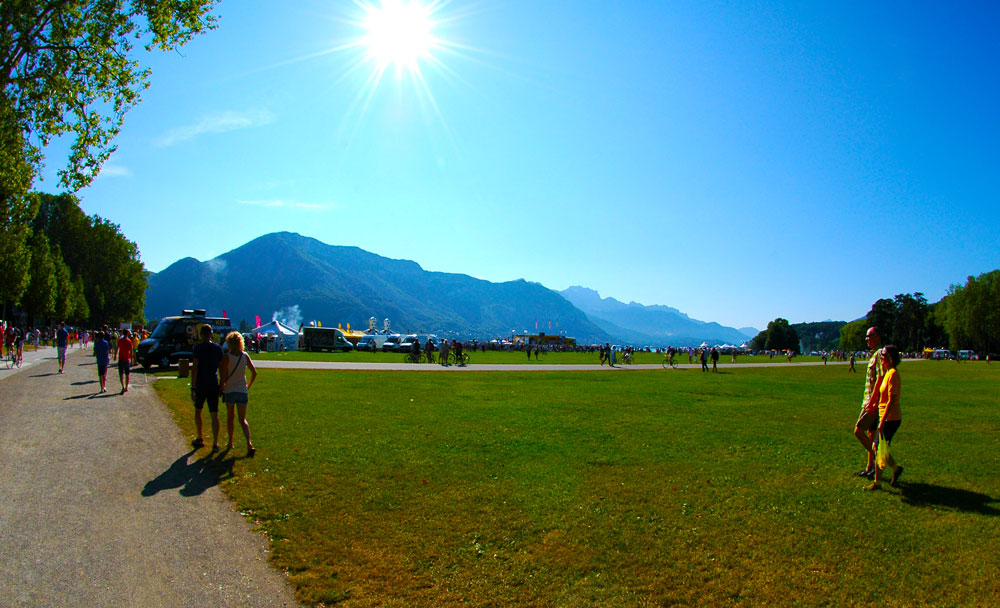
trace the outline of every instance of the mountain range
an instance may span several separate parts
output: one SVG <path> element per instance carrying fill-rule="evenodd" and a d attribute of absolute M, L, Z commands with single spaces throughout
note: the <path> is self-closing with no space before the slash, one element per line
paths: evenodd
<path fill-rule="evenodd" d="M 714 344 L 722 342 L 738 345 L 757 334 L 758 330 L 751 328 L 740 330 L 718 324 L 695 320 L 676 309 L 661 305 L 648 306 L 633 302 L 626 304 L 612 298 L 602 298 L 598 292 L 584 287 L 572 286 L 559 293 L 588 316 L 591 320 L 605 331 L 631 344 L 670 345 L 684 346 L 697 345 L 704 341 Z"/>
<path fill-rule="evenodd" d="M 426 271 L 413 261 L 389 259 L 354 247 L 335 246 L 293 233 L 281 232 L 262 236 L 204 263 L 190 257 L 179 260 L 159 273 L 149 273 L 145 310 L 147 319 L 180 314 L 182 309 L 200 308 L 253 324 L 257 315 L 264 322 L 277 318 L 293 325 L 316 320 L 327 326 L 345 325 L 366 330 L 369 317 L 375 317 L 381 330 L 384 319 L 390 319 L 392 331 L 433 333 L 448 337 L 491 339 L 525 331 L 574 336 L 579 343 L 621 342 L 639 344 L 683 346 L 708 341 L 742 342 L 747 336 L 734 329 L 695 320 L 667 306 L 643 306 L 634 302 L 627 305 L 582 287 L 572 287 L 560 293 L 526 280 L 495 283 L 459 274 Z"/>

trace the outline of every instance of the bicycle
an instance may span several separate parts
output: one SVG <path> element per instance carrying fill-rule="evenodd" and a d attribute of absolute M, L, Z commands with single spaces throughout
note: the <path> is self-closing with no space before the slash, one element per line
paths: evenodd
<path fill-rule="evenodd" d="M 16 354 L 13 348 L 7 348 L 3 357 L 4 362 L 8 370 L 14 367 L 16 363 Z"/>
<path fill-rule="evenodd" d="M 426 361 L 426 358 L 420 353 L 411 353 L 413 352 L 404 354 L 404 363 L 420 363 Z"/>
<path fill-rule="evenodd" d="M 674 359 L 674 355 L 666 355 L 662 362 L 662 367 L 665 369 L 669 367 L 675 369 L 676 369 L 676 365 Z"/>
<path fill-rule="evenodd" d="M 448 358 L 448 362 L 454 365 L 465 366 L 469 364 L 470 358 L 467 353 L 463 352 L 460 357 L 456 351 L 450 351 Z"/>

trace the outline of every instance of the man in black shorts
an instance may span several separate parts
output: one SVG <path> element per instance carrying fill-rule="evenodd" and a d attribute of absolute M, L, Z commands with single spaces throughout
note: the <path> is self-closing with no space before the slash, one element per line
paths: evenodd
<path fill-rule="evenodd" d="M 219 452 L 218 439 L 220 425 L 218 416 L 219 404 L 219 387 L 218 370 L 223 354 L 221 347 L 211 341 L 211 327 L 207 324 L 200 327 L 200 334 L 201 342 L 193 347 L 192 380 L 192 399 L 195 409 L 195 420 L 197 437 L 192 444 L 196 449 L 205 446 L 203 439 L 202 410 L 207 400 L 211 420 L 213 439 L 212 452 Z"/>

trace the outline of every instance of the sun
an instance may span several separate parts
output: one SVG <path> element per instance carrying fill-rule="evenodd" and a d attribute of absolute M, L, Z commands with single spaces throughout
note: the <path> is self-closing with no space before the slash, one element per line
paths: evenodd
<path fill-rule="evenodd" d="M 366 14 L 361 24 L 366 32 L 361 42 L 369 58 L 375 62 L 381 71 L 393 65 L 397 70 L 406 70 L 412 72 L 419 72 L 419 62 L 431 60 L 431 53 L 440 41 L 432 34 L 435 23 L 432 17 L 434 7 L 421 4 L 413 0 L 406 2 L 402 0 L 381 0 L 380 7 L 370 3 L 363 6 Z"/>

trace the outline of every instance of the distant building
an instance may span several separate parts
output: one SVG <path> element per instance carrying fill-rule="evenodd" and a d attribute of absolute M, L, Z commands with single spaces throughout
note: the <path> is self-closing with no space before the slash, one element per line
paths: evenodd
<path fill-rule="evenodd" d="M 528 345 L 576 345 L 576 338 L 565 336 L 559 334 L 552 335 L 543 333 L 533 334 L 525 334 L 513 335 L 513 342 L 515 346 L 527 344 Z"/>

